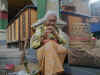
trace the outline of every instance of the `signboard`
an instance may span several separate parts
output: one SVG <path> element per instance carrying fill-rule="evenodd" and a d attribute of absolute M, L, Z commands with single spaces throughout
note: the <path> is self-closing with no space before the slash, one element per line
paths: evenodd
<path fill-rule="evenodd" d="M 8 13 L 3 11 L 0 11 L 0 29 L 6 29 L 6 28 L 8 24 Z"/>

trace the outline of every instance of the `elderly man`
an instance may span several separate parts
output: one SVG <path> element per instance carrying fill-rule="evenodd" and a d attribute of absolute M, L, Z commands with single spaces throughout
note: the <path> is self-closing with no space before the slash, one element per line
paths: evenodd
<path fill-rule="evenodd" d="M 67 55 L 67 51 L 65 47 L 64 49 L 64 45 L 65 45 L 67 41 L 65 40 L 63 35 L 65 34 L 56 26 L 57 17 L 55 12 L 47 12 L 46 16 L 45 17 L 44 23 L 43 24 L 36 27 L 35 33 L 34 33 L 30 42 L 31 42 L 31 48 L 36 49 L 37 49 L 37 57 L 39 62 L 40 68 L 42 75 L 58 75 L 60 73 L 64 72 L 63 65 L 65 56 Z"/>

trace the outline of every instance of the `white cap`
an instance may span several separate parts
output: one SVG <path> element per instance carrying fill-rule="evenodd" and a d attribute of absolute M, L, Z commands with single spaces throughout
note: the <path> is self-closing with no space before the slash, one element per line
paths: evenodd
<path fill-rule="evenodd" d="M 57 12 L 55 11 L 49 11 L 51 10 L 47 11 L 46 16 L 45 14 L 44 18 L 47 19 L 49 15 L 53 15 L 57 16 Z"/>
<path fill-rule="evenodd" d="M 51 10 L 47 11 L 45 16 L 41 19 L 36 22 L 36 23 L 32 25 L 32 27 L 37 26 L 45 22 L 47 19 L 49 15 L 53 15 L 57 16 L 57 12 L 55 11 L 51 11 L 53 10 L 49 11 Z"/>

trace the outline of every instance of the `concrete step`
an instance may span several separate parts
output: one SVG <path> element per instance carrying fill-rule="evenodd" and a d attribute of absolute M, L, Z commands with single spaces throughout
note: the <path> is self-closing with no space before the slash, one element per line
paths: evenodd
<path fill-rule="evenodd" d="M 17 58 L 11 57 L 13 58 L 9 57 L 5 57 L 7 58 L 3 57 L 1 58 L 0 59 L 0 65 L 13 64 L 17 65 L 20 64 L 21 59 L 19 58 L 21 57 Z"/>
<path fill-rule="evenodd" d="M 11 48 L 4 48 L 0 49 L 0 65 L 11 64 L 19 64 L 21 59 L 21 55 L 22 53 L 23 52 L 19 51 L 19 49 L 13 48 L 9 49 Z"/>
<path fill-rule="evenodd" d="M 19 51 L 19 48 L 0 48 L 0 51 Z"/>
<path fill-rule="evenodd" d="M 0 51 L 0 57 L 19 57 L 20 56 L 22 52 L 18 51 Z"/>

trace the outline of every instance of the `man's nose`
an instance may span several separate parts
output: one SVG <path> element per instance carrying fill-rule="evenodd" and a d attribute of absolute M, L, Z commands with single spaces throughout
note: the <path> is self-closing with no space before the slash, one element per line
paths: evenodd
<path fill-rule="evenodd" d="M 56 24 L 53 22 L 51 22 L 51 24 Z"/>

